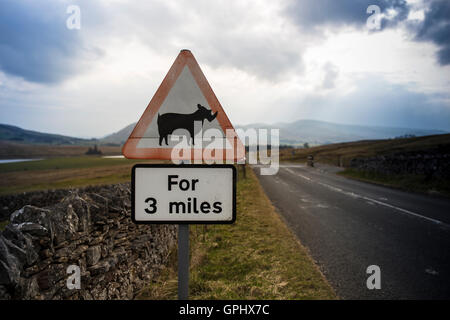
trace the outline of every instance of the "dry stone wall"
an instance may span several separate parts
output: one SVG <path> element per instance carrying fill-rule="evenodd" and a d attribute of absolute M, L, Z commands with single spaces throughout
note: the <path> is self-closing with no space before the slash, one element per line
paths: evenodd
<path fill-rule="evenodd" d="M 356 158 L 351 160 L 350 167 L 360 170 L 371 172 L 375 172 L 387 175 L 398 174 L 406 174 L 423 175 L 430 179 L 450 179 L 450 153 L 443 153 L 433 152 L 412 153 L 399 153 L 388 155 L 380 155 L 369 158 Z"/>
<path fill-rule="evenodd" d="M 158 276 L 159 271 L 167 262 L 170 251 L 176 242 L 176 225 L 135 225 L 130 219 L 130 188 L 129 183 L 64 191 L 58 191 L 29 195 L 22 195 L 26 204 L 9 216 L 10 222 L 0 234 L 0 299 L 132 299 L 136 292 Z M 81 289 L 69 289 L 67 285 L 68 269 L 72 265 L 78 266 L 81 272 Z M 24 203 L 17 198 L 14 205 Z M 34 204 L 31 198 L 40 199 Z M 51 205 L 44 205 L 47 200 Z"/>

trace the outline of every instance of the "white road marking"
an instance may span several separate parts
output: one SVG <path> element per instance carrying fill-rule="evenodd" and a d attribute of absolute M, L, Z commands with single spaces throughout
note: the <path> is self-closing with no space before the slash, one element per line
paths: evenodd
<path fill-rule="evenodd" d="M 280 164 L 279 167 L 282 168 L 302 168 L 307 166 L 305 165 L 300 165 L 302 164 L 294 165 L 290 165 Z"/>
<path fill-rule="evenodd" d="M 313 180 L 310 178 L 295 172 L 292 170 L 288 168 L 286 168 L 286 172 L 287 171 L 292 174 L 297 175 L 309 181 Z"/>
<path fill-rule="evenodd" d="M 350 196 L 354 198 L 358 198 L 378 204 L 387 207 L 418 218 L 437 224 L 444 226 L 447 228 L 450 226 L 443 222 L 439 220 L 428 217 L 390 204 L 385 202 L 374 199 L 352 192 L 344 191 L 343 189 L 321 182 L 317 181 L 315 182 L 331 190 Z M 296 175 L 308 181 L 312 181 L 312 179 L 296 172 L 290 169 L 286 168 L 286 170 L 292 174 Z"/>
<path fill-rule="evenodd" d="M 427 273 L 431 275 L 435 275 L 433 276 L 440 275 L 438 274 L 440 273 L 435 270 L 431 268 L 428 268 L 424 271 Z"/>

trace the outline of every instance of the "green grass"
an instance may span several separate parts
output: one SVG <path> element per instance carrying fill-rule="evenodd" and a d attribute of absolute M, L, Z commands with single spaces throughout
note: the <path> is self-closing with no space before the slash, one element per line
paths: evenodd
<path fill-rule="evenodd" d="M 239 179 L 237 193 L 237 221 L 234 225 L 200 226 L 191 226 L 190 299 L 337 299 L 336 295 L 313 261 L 306 250 L 297 240 L 280 218 L 261 188 L 254 173 L 248 169 L 247 180 Z M 177 277 L 176 252 L 172 252 L 170 264 L 155 281 L 139 293 L 137 299 L 177 299 Z"/>
<path fill-rule="evenodd" d="M 348 168 L 338 173 L 338 174 L 349 178 L 379 184 L 413 192 L 418 192 L 432 194 L 439 194 L 445 196 L 450 196 L 450 181 L 442 179 L 427 180 L 424 175 L 384 175 L 379 173 L 363 171 L 350 168 Z"/>
<path fill-rule="evenodd" d="M 55 158 L 32 161 L 0 164 L 0 173 L 24 171 L 49 170 L 72 169 L 89 168 L 119 165 L 136 163 L 143 161 L 118 158 L 119 159 L 112 158 L 92 157 L 86 156 L 84 157 L 75 157 Z"/>

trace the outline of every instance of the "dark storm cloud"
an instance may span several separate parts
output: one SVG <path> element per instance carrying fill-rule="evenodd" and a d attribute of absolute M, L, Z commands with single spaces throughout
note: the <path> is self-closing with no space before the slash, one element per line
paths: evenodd
<path fill-rule="evenodd" d="M 365 12 L 370 5 L 379 5 L 381 13 L 385 13 L 389 8 L 395 10 L 398 14 L 391 20 L 382 19 L 382 27 L 393 26 L 399 21 L 406 19 L 409 11 L 409 7 L 405 0 L 313 0 L 294 0 L 288 7 L 288 15 L 293 18 L 294 22 L 304 29 L 315 29 L 321 26 L 343 26 L 347 25 L 358 26 L 365 26 L 367 20 L 370 15 Z"/>
<path fill-rule="evenodd" d="M 28 81 L 39 83 L 56 83 L 77 73 L 81 67 L 79 59 L 82 55 L 95 56 L 99 54 L 95 50 L 88 51 L 83 47 L 80 35 L 81 30 L 69 30 L 66 26 L 66 19 L 70 16 L 66 12 L 68 5 L 60 2 L 43 0 L 38 1 L 20 0 L 1 0 L 0 5 L 0 70 L 6 73 L 20 77 Z"/>
<path fill-rule="evenodd" d="M 355 90 L 346 95 L 336 94 L 332 92 L 328 95 L 311 94 L 300 98 L 301 109 L 298 106 L 299 100 L 295 100 L 292 104 L 292 111 L 286 111 L 293 118 L 309 118 L 348 124 L 373 125 L 397 127 L 431 129 L 444 130 L 450 132 L 450 95 L 446 93 L 431 93 L 416 92 L 406 84 L 394 84 L 379 76 L 369 74 L 357 80 Z"/>
<path fill-rule="evenodd" d="M 365 13 L 369 5 L 378 5 L 382 13 L 386 13 L 390 10 L 394 10 L 397 14 L 391 19 L 382 18 L 381 23 L 381 30 L 390 27 L 396 26 L 399 22 L 406 21 L 411 8 L 404 0 L 317 0 L 313 1 L 305 0 L 293 0 L 287 9 L 287 14 L 302 30 L 313 31 L 324 26 L 333 27 L 352 26 L 362 28 L 366 28 L 366 22 L 370 14 Z M 414 40 L 431 42 L 438 46 L 437 59 L 441 65 L 446 65 L 450 64 L 450 0 L 424 0 L 423 5 L 425 12 L 425 17 L 423 21 L 417 20 L 407 21 L 407 27 Z"/>
<path fill-rule="evenodd" d="M 416 33 L 415 39 L 419 41 L 430 41 L 437 45 L 439 48 L 437 55 L 438 60 L 441 65 L 446 65 L 450 64 L 450 0 L 435 0 L 433 1 L 426 1 L 428 7 L 425 11 L 425 17 L 423 21 L 411 25 L 411 29 L 415 31 Z"/>

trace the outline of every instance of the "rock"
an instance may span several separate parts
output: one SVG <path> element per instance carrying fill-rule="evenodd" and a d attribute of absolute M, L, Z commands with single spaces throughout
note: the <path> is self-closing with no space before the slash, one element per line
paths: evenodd
<path fill-rule="evenodd" d="M 28 233 L 35 236 L 44 236 L 49 234 L 48 230 L 46 228 L 39 224 L 31 222 L 25 222 L 18 225 L 17 229 L 23 233 Z"/>
<path fill-rule="evenodd" d="M 11 299 L 11 297 L 7 289 L 4 285 L 0 285 L 0 300 L 7 300 Z"/>
<path fill-rule="evenodd" d="M 86 256 L 86 262 L 88 266 L 91 266 L 97 264 L 101 257 L 101 247 L 97 245 L 98 246 L 94 246 L 87 249 Z"/>
<path fill-rule="evenodd" d="M 109 271 L 110 270 L 110 266 L 108 262 L 109 261 L 103 261 L 99 263 L 88 268 L 89 271 L 92 276 L 97 276 L 95 275 L 103 274 Z"/>
<path fill-rule="evenodd" d="M 39 252 L 39 256 L 44 259 L 52 257 L 53 255 L 52 251 L 49 249 L 45 249 Z"/>
<path fill-rule="evenodd" d="M 83 253 L 87 251 L 89 247 L 86 245 L 81 245 L 73 251 L 71 252 L 70 256 L 71 260 L 75 260 Z"/>
<path fill-rule="evenodd" d="M 54 241 L 55 245 L 61 244 L 67 241 L 73 240 L 77 232 L 78 228 L 79 219 L 73 208 L 72 204 L 71 204 L 66 200 L 54 207 L 52 214 L 52 224 L 54 228 Z"/>
<path fill-rule="evenodd" d="M 19 279 L 22 266 L 18 258 L 14 254 L 10 253 L 8 246 L 3 237 L 4 236 L 0 236 L 0 285 L 9 285 L 17 283 Z"/>
<path fill-rule="evenodd" d="M 21 267 L 26 264 L 27 260 L 27 254 L 25 250 L 19 247 L 9 240 L 0 235 L 0 257 L 4 256 L 4 259 L 0 259 L 4 261 L 8 261 L 8 257 L 10 256 L 16 258 L 17 262 L 18 262 L 20 267 Z"/>
<path fill-rule="evenodd" d="M 19 224 L 29 222 L 33 222 L 45 227 L 48 231 L 50 229 L 50 225 L 48 217 L 50 213 L 50 210 L 36 207 L 30 205 L 26 205 L 12 214 L 10 218 L 11 223 L 15 224 Z"/>
<path fill-rule="evenodd" d="M 40 292 L 38 283 L 36 277 L 33 277 L 28 279 L 24 278 L 21 278 L 18 285 L 21 299 L 26 300 L 35 299 L 39 297 L 40 295 L 39 291 Z"/>
<path fill-rule="evenodd" d="M 61 248 L 55 251 L 55 257 L 58 258 L 64 257 L 68 257 L 70 253 L 70 249 L 68 247 L 65 247 Z"/>
<path fill-rule="evenodd" d="M 45 290 L 43 291 L 50 289 L 53 283 L 50 278 L 48 270 L 45 270 L 36 275 L 37 283 L 40 290 Z"/>

